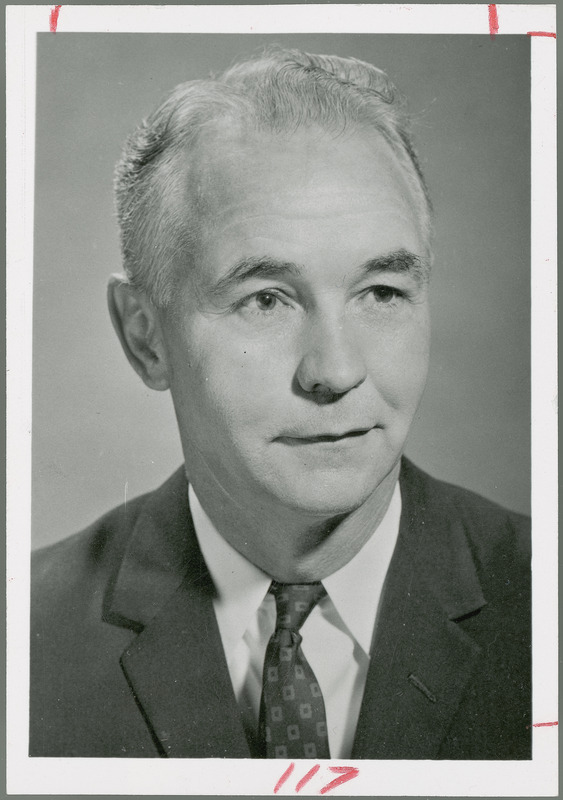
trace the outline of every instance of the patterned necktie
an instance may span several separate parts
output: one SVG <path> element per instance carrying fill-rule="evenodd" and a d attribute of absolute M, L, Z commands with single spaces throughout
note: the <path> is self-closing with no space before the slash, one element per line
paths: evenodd
<path fill-rule="evenodd" d="M 324 702 L 319 684 L 300 647 L 302 639 L 299 630 L 316 604 L 327 593 L 321 583 L 305 584 L 279 584 L 274 581 L 269 590 L 275 597 L 277 612 L 276 628 L 269 642 L 265 657 L 263 679 L 263 688 L 260 711 L 260 737 L 265 746 L 264 756 L 268 758 L 330 758 Z"/>

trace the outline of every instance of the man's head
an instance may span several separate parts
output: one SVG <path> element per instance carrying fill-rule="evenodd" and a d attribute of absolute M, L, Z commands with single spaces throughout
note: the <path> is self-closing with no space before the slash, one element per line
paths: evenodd
<path fill-rule="evenodd" d="M 425 383 L 428 349 L 429 208 L 412 150 L 389 108 L 395 103 L 391 87 L 379 71 L 351 60 L 283 53 L 233 68 L 218 83 L 204 82 L 178 88 L 160 111 L 160 135 L 152 138 L 153 164 L 137 162 L 138 180 L 146 182 L 144 199 L 135 191 L 134 159 L 126 155 L 121 167 L 118 189 L 125 255 L 132 286 L 114 280 L 109 289 L 113 320 L 131 363 L 151 388 L 172 390 L 189 476 L 198 492 L 208 495 L 210 505 L 268 520 L 284 517 L 321 522 L 354 512 L 379 488 L 396 467 Z M 185 104 L 218 108 L 195 133 L 185 115 Z M 175 139 L 182 124 L 184 140 L 167 151 L 163 143 Z M 255 98 L 276 97 L 268 111 Z M 142 209 L 146 227 L 132 221 Z M 247 542 L 236 540 L 231 542 L 244 552 Z M 129 180 L 131 195 L 123 195 Z"/>
<path fill-rule="evenodd" d="M 431 228 L 429 198 L 410 135 L 409 122 L 404 99 L 381 70 L 357 59 L 308 54 L 292 50 L 272 49 L 264 55 L 239 63 L 216 78 L 179 84 L 128 139 L 116 170 L 115 191 L 124 267 L 129 281 L 145 292 L 158 307 L 168 305 L 174 296 L 177 280 L 182 281 L 185 269 L 196 262 L 202 227 L 208 217 L 205 193 L 199 179 L 198 163 L 210 152 L 210 141 L 222 131 L 238 132 L 242 138 L 264 132 L 286 136 L 301 129 L 316 127 L 335 137 L 352 132 L 385 138 L 392 148 L 409 184 L 428 252 Z"/>

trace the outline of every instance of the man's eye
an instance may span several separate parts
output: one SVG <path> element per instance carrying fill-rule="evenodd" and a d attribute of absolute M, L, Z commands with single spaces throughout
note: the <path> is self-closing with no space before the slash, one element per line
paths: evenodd
<path fill-rule="evenodd" d="M 278 302 L 278 298 L 273 294 L 269 292 L 261 292 L 254 295 L 254 301 L 257 308 L 261 311 L 272 311 Z"/>
<path fill-rule="evenodd" d="M 275 290 L 265 290 L 255 292 L 236 302 L 232 307 L 232 311 L 240 311 L 248 315 L 253 315 L 257 318 L 268 316 L 277 316 L 280 311 L 287 310 L 288 304 L 282 295 Z"/>
<path fill-rule="evenodd" d="M 401 296 L 401 292 L 393 287 L 385 285 L 380 285 L 372 287 L 371 291 L 377 302 L 384 304 L 389 303 L 397 298 Z"/>

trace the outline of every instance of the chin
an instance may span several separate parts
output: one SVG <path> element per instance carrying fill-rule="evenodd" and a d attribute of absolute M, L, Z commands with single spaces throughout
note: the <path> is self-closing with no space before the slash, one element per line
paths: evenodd
<path fill-rule="evenodd" d="M 368 499 L 385 476 L 379 480 L 371 475 L 369 479 L 364 475 L 350 475 L 346 473 L 337 475 L 316 475 L 312 474 L 304 477 L 297 483 L 286 486 L 283 492 L 276 491 L 278 498 L 284 506 L 301 513 L 316 517 L 328 518 L 348 514 L 359 508 Z"/>

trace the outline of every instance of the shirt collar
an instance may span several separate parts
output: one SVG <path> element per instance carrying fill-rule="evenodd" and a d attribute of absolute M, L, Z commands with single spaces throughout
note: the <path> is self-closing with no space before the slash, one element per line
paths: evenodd
<path fill-rule="evenodd" d="M 237 551 L 221 536 L 204 510 L 190 483 L 189 490 L 189 502 L 198 542 L 217 592 L 214 602 L 221 636 L 227 654 L 233 651 L 265 598 L 271 583 L 271 578 Z M 400 491 L 398 481 L 386 513 L 376 530 L 359 552 L 343 567 L 322 581 L 327 593 L 350 633 L 365 652 L 369 654 L 379 599 L 398 535 L 401 510 Z"/>
<path fill-rule="evenodd" d="M 352 635 L 367 655 L 369 655 L 380 596 L 398 536 L 401 511 L 401 499 L 399 485 L 397 481 L 388 509 L 377 528 L 358 553 L 345 565 L 322 581 L 325 588 L 340 616 Z"/>
<path fill-rule="evenodd" d="M 216 589 L 214 603 L 221 636 L 226 653 L 231 652 L 244 634 L 253 616 L 262 603 L 271 583 L 271 578 L 232 547 L 219 533 L 203 509 L 190 483 L 189 490 L 189 502 L 195 530 L 203 557 L 205 561 Z"/>

